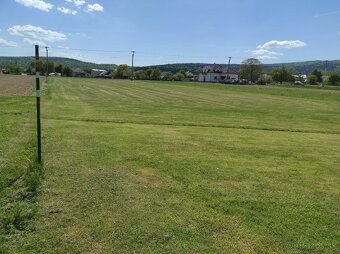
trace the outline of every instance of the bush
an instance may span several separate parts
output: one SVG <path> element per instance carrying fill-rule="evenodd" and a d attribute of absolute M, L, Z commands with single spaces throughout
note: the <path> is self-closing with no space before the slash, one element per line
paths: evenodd
<path fill-rule="evenodd" d="M 332 86 L 336 86 L 340 84 L 340 77 L 339 75 L 335 73 L 331 73 L 328 77 L 327 82 L 328 85 Z"/>
<path fill-rule="evenodd" d="M 272 77 L 269 75 L 261 75 L 257 83 L 260 85 L 264 85 L 271 84 L 272 82 Z"/>
<path fill-rule="evenodd" d="M 315 75 L 309 75 L 308 78 L 308 83 L 311 85 L 316 85 L 318 80 L 318 77 Z"/>
<path fill-rule="evenodd" d="M 273 81 L 272 76 L 268 75 L 267 75 L 265 80 L 266 82 L 266 84 L 270 84 L 274 82 Z"/>

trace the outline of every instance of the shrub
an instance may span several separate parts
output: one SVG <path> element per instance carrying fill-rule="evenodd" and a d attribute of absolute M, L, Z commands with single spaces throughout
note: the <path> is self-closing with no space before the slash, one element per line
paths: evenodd
<path fill-rule="evenodd" d="M 335 73 L 331 73 L 328 77 L 327 82 L 328 85 L 335 86 L 339 85 L 340 81 L 340 77 L 339 75 Z"/>
<path fill-rule="evenodd" d="M 308 78 L 308 83 L 311 85 L 316 85 L 318 80 L 318 77 L 317 76 L 312 74 L 313 75 L 309 75 Z"/>

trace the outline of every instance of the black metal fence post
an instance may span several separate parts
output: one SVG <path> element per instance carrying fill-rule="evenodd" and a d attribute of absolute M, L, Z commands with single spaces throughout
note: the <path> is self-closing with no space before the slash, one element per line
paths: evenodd
<path fill-rule="evenodd" d="M 39 45 L 35 45 L 35 56 L 36 80 L 36 100 L 37 120 L 37 151 L 38 161 L 41 165 L 42 160 L 41 151 L 41 126 L 40 107 L 40 71 L 39 52 Z"/>

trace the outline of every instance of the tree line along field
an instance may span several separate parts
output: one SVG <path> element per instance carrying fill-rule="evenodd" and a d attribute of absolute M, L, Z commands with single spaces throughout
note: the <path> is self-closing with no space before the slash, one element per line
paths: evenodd
<path fill-rule="evenodd" d="M 20 182 L 20 177 L 14 183 L 3 187 L 0 200 L 3 226 L 6 212 L 19 205 L 24 207 L 21 214 L 25 221 L 19 228 L 14 224 L 7 230 L 2 229 L 0 237 L 1 251 L 11 253 L 266 253 L 338 253 L 340 241 L 339 229 L 340 139 L 340 91 L 334 90 L 283 87 L 227 86 L 192 83 L 62 78 L 52 78 L 44 87 L 42 99 L 43 153 L 44 163 L 43 176 L 36 195 L 31 199 L 18 200 L 19 193 L 26 193 L 30 185 Z M 7 131 L 1 131 L 0 148 L 1 172 L 10 172 L 9 180 L 26 173 L 34 152 L 34 96 L 1 96 L 0 103 L 1 123 Z"/>

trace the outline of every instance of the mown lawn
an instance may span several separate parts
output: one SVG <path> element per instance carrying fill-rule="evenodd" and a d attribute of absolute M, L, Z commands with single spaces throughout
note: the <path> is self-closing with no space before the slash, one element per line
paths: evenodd
<path fill-rule="evenodd" d="M 30 96 L 32 92 L 34 78 L 29 77 L 6 75 L 0 75 L 0 253 L 7 252 L 7 239 L 18 230 L 22 230 L 29 227 L 29 223 L 36 210 L 36 203 L 37 185 L 40 178 L 32 171 L 35 169 L 34 160 L 35 155 L 34 124 L 34 97 Z"/>
<path fill-rule="evenodd" d="M 38 211 L 28 229 L 17 230 L 6 236 L 7 249 L 11 253 L 256 253 L 338 253 L 340 241 L 340 192 L 340 91 L 326 90 L 261 87 L 222 86 L 190 83 L 106 80 L 57 78 L 47 84 L 42 103 L 43 125 L 44 178 L 38 197 Z"/>

